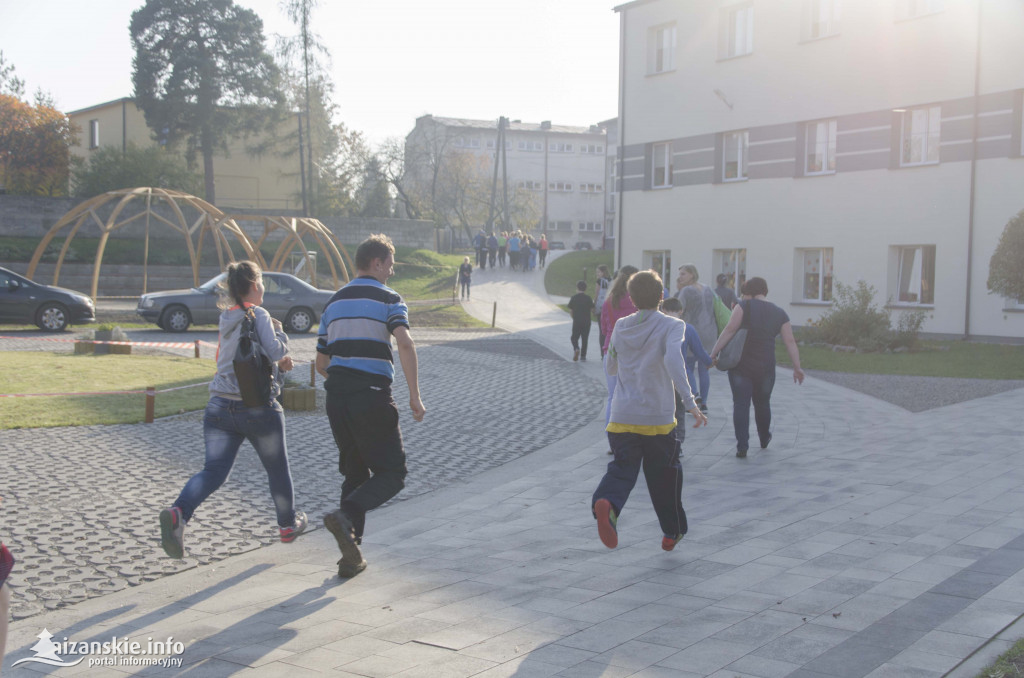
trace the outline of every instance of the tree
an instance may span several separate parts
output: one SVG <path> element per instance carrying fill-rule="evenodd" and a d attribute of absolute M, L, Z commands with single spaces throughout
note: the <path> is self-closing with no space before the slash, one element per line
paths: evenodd
<path fill-rule="evenodd" d="M 138 186 L 147 186 L 171 189 L 193 194 L 198 193 L 203 187 L 201 178 L 188 169 L 183 158 L 163 147 L 153 146 L 142 148 L 130 142 L 124 151 L 112 146 L 103 147 L 92 152 L 87 163 L 71 171 L 74 194 L 79 197 L 91 197 L 113 190 Z"/>
<path fill-rule="evenodd" d="M 1024 209 L 1015 215 L 1006 225 L 991 259 L 987 287 L 991 293 L 995 293 L 1012 300 L 1024 301 Z"/>
<path fill-rule="evenodd" d="M 184 143 L 186 158 L 193 163 L 197 154 L 202 156 L 206 201 L 216 204 L 213 158 L 217 149 L 226 153 L 228 139 L 246 138 L 271 129 L 282 118 L 284 99 L 280 87 L 280 72 L 265 48 L 262 22 L 253 11 L 236 6 L 231 0 L 147 0 L 146 4 L 132 14 L 130 29 L 135 54 L 133 78 L 136 102 L 143 111 L 148 125 L 161 140 L 173 145 Z"/>
<path fill-rule="evenodd" d="M 6 65 L 2 50 L 0 50 L 0 94 L 8 94 L 19 99 L 24 96 L 24 81 L 18 78 L 14 74 L 14 68 L 13 64 Z"/>
<path fill-rule="evenodd" d="M 48 105 L 46 95 L 37 95 L 38 103 L 34 106 L 8 94 L 0 94 L 0 187 L 12 194 L 58 196 L 67 194 L 70 161 L 70 147 L 77 142 L 72 124 L 67 116 Z"/>
<path fill-rule="evenodd" d="M 391 197 L 388 190 L 388 183 L 382 178 L 378 158 L 371 156 L 366 162 L 359 198 L 360 208 L 360 216 L 367 217 L 391 217 Z"/>

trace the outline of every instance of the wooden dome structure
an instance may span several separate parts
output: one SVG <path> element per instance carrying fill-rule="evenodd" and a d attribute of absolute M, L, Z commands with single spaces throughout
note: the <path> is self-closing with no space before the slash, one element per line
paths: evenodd
<path fill-rule="evenodd" d="M 146 290 L 150 233 L 153 227 L 170 230 L 180 235 L 189 255 L 194 286 L 199 286 L 200 257 L 206 237 L 213 239 L 221 271 L 231 262 L 246 258 L 257 262 L 263 270 L 280 271 L 298 247 L 306 265 L 312 265 L 304 238 L 313 238 L 326 259 L 335 288 L 350 279 L 351 258 L 336 236 L 318 220 L 310 218 L 243 214 L 228 215 L 204 200 L 183 192 L 153 187 L 138 187 L 111 191 L 84 201 L 71 210 L 49 229 L 35 250 L 26 275 L 32 280 L 39 261 L 54 237 L 69 229 L 57 259 L 52 283 L 58 285 L 63 262 L 73 239 L 85 222 L 95 224 L 100 230 L 100 241 L 96 251 L 90 294 L 96 299 L 105 248 L 111 235 L 131 224 L 144 223 L 143 294 Z M 271 234 L 280 230 L 285 232 L 269 266 L 259 250 Z M 254 242 L 238 221 L 262 223 L 263 235 Z"/>

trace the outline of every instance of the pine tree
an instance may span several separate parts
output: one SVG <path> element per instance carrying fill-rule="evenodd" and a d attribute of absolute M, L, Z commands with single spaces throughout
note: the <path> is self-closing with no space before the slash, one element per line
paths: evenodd
<path fill-rule="evenodd" d="M 42 632 L 37 636 L 40 640 L 29 649 L 36 652 L 36 658 L 47 659 L 60 662 L 61 660 L 57 653 L 59 646 L 51 641 L 53 636 L 44 628 Z"/>

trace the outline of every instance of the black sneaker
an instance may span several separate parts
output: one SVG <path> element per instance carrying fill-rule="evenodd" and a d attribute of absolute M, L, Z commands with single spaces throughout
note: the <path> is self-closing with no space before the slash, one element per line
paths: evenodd
<path fill-rule="evenodd" d="M 367 563 L 364 559 L 356 563 L 348 562 L 343 558 L 338 561 L 338 578 L 350 578 L 355 576 L 367 568 Z"/>
<path fill-rule="evenodd" d="M 180 508 L 175 506 L 160 512 L 159 519 L 161 530 L 161 544 L 166 554 L 171 558 L 182 559 L 184 554 L 183 543 L 183 534 L 185 523 Z"/>
<path fill-rule="evenodd" d="M 364 561 L 359 548 L 351 521 L 343 510 L 339 509 L 325 515 L 323 522 L 325 526 L 334 536 L 342 556 L 342 560 L 348 563 L 360 563 Z"/>
<path fill-rule="evenodd" d="M 746 458 L 748 449 L 745 447 L 737 446 L 736 457 L 739 458 Z"/>
<path fill-rule="evenodd" d="M 773 437 L 771 433 L 769 433 L 766 439 L 762 440 L 760 445 L 761 449 L 766 449 L 771 441 Z"/>

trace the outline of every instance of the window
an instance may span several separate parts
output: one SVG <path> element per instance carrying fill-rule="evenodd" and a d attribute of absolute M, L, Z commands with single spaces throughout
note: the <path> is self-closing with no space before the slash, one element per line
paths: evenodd
<path fill-rule="evenodd" d="M 751 2 L 722 9 L 721 20 L 723 31 L 721 39 L 720 54 L 721 58 L 731 58 L 751 54 L 753 50 L 754 9 Z"/>
<path fill-rule="evenodd" d="M 490 150 L 494 150 L 497 144 L 495 139 L 488 138 L 485 142 L 486 149 Z M 506 138 L 505 145 L 505 150 L 511 150 L 512 146 L 512 141 Z"/>
<path fill-rule="evenodd" d="M 518 150 L 532 152 L 540 152 L 544 150 L 544 144 L 540 141 L 520 140 L 518 143 Z"/>
<path fill-rule="evenodd" d="M 549 151 L 557 153 L 573 153 L 573 143 L 553 142 L 549 144 Z"/>
<path fill-rule="evenodd" d="M 723 153 L 723 181 L 733 181 L 746 180 L 748 176 L 748 132 L 744 130 L 739 132 L 732 132 L 724 134 Z"/>
<path fill-rule="evenodd" d="M 840 8 L 840 0 L 807 0 L 806 11 L 807 20 L 804 27 L 804 40 L 813 40 L 838 34 L 839 30 Z"/>
<path fill-rule="evenodd" d="M 573 186 L 572 182 L 556 181 L 558 182 L 549 182 L 548 189 L 552 192 L 573 192 Z"/>
<path fill-rule="evenodd" d="M 549 231 L 572 231 L 572 221 L 549 221 Z"/>
<path fill-rule="evenodd" d="M 739 298 L 741 287 L 746 281 L 746 249 L 724 249 L 713 251 L 713 265 L 715 277 L 720 274 L 725 274 L 728 279 L 725 285 L 733 290 Z"/>
<path fill-rule="evenodd" d="M 601 222 L 579 222 L 579 232 L 601 232 L 603 229 Z"/>
<path fill-rule="evenodd" d="M 674 70 L 674 57 L 676 41 L 676 26 L 674 23 L 651 28 L 648 33 L 648 74 L 656 74 Z"/>
<path fill-rule="evenodd" d="M 809 175 L 834 173 L 836 169 L 836 145 L 837 123 L 836 119 L 826 120 L 806 124 L 806 155 L 805 174 Z"/>
<path fill-rule="evenodd" d="M 944 7 L 944 0 L 897 0 L 897 19 L 901 20 L 910 19 L 937 13 L 943 11 Z"/>
<path fill-rule="evenodd" d="M 480 146 L 480 142 L 478 138 L 470 138 L 468 142 L 468 146 L 471 148 L 479 148 Z"/>
<path fill-rule="evenodd" d="M 466 143 L 464 137 L 459 136 L 455 138 L 453 142 L 453 146 L 459 148 L 464 147 Z"/>
<path fill-rule="evenodd" d="M 89 148 L 94 149 L 99 147 L 99 123 L 98 119 L 89 120 Z"/>
<path fill-rule="evenodd" d="M 901 144 L 901 166 L 909 166 L 927 164 L 934 164 L 939 162 L 941 111 L 940 106 L 931 106 L 903 111 L 902 117 Z"/>
<path fill-rule="evenodd" d="M 897 282 L 897 299 L 900 303 L 917 304 L 934 304 L 935 256 L 935 245 L 897 247 L 897 263 L 898 267 Z"/>
<path fill-rule="evenodd" d="M 580 193 L 603 193 L 603 185 L 594 183 L 580 183 L 578 186 Z"/>
<path fill-rule="evenodd" d="M 833 248 L 815 248 L 798 250 L 798 259 L 802 261 L 802 301 L 832 301 L 833 267 Z"/>
<path fill-rule="evenodd" d="M 672 268 L 670 251 L 646 251 L 642 254 L 645 267 L 658 273 L 662 280 L 664 285 L 671 286 L 670 281 L 674 280 L 675 274 Z"/>
<path fill-rule="evenodd" d="M 670 187 L 672 184 L 672 175 L 673 171 L 671 149 L 670 143 L 658 143 L 653 145 L 652 150 L 652 188 Z"/>
<path fill-rule="evenodd" d="M 583 154 L 604 154 L 604 146 L 597 144 L 580 144 L 580 152 Z"/>
<path fill-rule="evenodd" d="M 517 183 L 517 187 L 522 190 L 539 191 L 543 191 L 543 181 L 538 181 L 528 180 L 526 181 L 520 181 Z"/>

